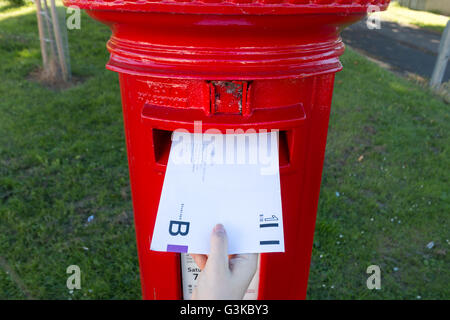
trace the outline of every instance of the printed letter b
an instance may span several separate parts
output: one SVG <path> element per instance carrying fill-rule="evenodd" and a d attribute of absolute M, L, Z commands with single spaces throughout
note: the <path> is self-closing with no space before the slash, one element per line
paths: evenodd
<path fill-rule="evenodd" d="M 185 236 L 188 234 L 189 230 L 189 222 L 177 221 L 172 221 L 171 219 L 169 226 L 169 234 L 173 236 L 174 236 L 178 235 Z M 174 232 L 173 227 L 175 225 L 179 226 L 177 227 Z"/>

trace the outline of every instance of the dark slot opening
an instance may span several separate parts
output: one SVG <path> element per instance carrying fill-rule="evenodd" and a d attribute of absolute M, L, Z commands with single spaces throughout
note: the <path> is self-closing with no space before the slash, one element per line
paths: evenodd
<path fill-rule="evenodd" d="M 157 129 L 153 129 L 153 145 L 155 160 L 156 163 L 162 165 L 167 165 L 169 155 L 171 146 L 171 139 L 172 131 L 163 130 Z"/>
<path fill-rule="evenodd" d="M 282 167 L 288 166 L 290 161 L 290 157 L 289 144 L 288 137 L 290 136 L 290 132 L 284 131 L 280 131 L 279 134 L 279 166 Z"/>

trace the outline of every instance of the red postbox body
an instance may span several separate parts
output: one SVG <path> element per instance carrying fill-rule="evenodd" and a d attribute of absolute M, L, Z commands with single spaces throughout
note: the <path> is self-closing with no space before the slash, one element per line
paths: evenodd
<path fill-rule="evenodd" d="M 261 254 L 260 261 L 258 299 L 305 299 L 306 292 L 333 87 L 334 74 L 342 68 L 338 58 L 345 48 L 338 34 L 342 28 L 363 18 L 371 5 L 385 10 L 390 0 L 139 0 L 135 1 L 109 0 L 64 0 L 65 5 L 75 5 L 86 10 L 94 18 L 110 26 L 113 34 L 107 46 L 112 55 L 106 68 L 119 72 L 140 267 L 143 298 L 148 299 L 182 299 L 180 263 L 180 254 L 156 252 L 149 250 L 171 142 L 171 132 L 180 128 L 201 130 L 216 129 L 225 134 L 227 129 L 279 129 L 280 176 L 285 240 L 285 253 Z"/>

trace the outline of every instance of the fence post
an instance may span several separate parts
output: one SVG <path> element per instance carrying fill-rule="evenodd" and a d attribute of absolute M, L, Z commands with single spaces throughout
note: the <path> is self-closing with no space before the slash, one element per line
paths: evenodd
<path fill-rule="evenodd" d="M 446 69 L 449 57 L 450 57 L 450 20 L 449 20 L 440 41 L 439 51 L 438 56 L 432 76 L 430 82 L 430 87 L 437 89 L 439 88 L 442 82 Z"/>
<path fill-rule="evenodd" d="M 57 52 L 60 66 L 63 80 L 68 82 L 69 76 L 67 68 L 67 64 L 64 53 L 64 49 L 62 39 L 59 22 L 58 19 L 58 15 L 56 7 L 55 0 L 51 0 L 51 15 L 53 24 L 54 36 L 57 48 Z"/>
<path fill-rule="evenodd" d="M 42 10 L 40 0 L 35 0 L 37 15 L 38 28 L 40 41 L 42 58 L 43 62 L 43 69 L 47 68 L 48 61 L 45 36 L 44 25 L 44 23 L 42 17 Z"/>

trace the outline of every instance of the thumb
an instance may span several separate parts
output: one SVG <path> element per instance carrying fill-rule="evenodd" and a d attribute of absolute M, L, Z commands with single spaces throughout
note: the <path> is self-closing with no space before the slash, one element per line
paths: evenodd
<path fill-rule="evenodd" d="M 239 282 L 250 283 L 256 271 L 258 263 L 258 254 L 253 253 L 251 254 L 240 254 L 232 256 L 230 260 L 230 268 L 233 275 Z"/>
<path fill-rule="evenodd" d="M 228 269 L 228 239 L 223 224 L 217 224 L 214 228 L 211 236 L 210 247 L 210 252 L 208 256 L 207 264 L 213 268 Z"/>

